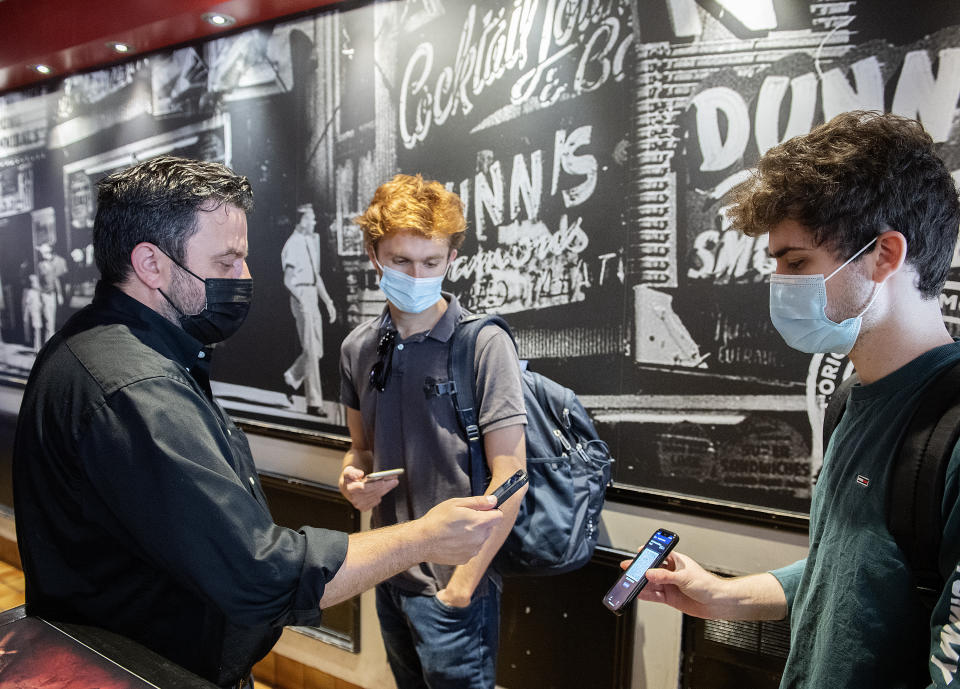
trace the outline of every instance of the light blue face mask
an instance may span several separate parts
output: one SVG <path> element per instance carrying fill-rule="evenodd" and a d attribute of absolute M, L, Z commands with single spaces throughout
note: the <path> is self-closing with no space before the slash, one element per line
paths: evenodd
<path fill-rule="evenodd" d="M 882 289 L 883 283 L 878 287 L 870 301 L 860 314 L 837 323 L 826 317 L 827 297 L 825 283 L 877 241 L 876 237 L 827 277 L 821 275 L 787 275 L 774 273 L 770 277 L 770 316 L 774 326 L 790 347 L 806 353 L 825 353 L 848 354 L 856 342 L 862 323 L 862 317 L 872 305 Z"/>
<path fill-rule="evenodd" d="M 379 285 L 389 301 L 401 311 L 408 313 L 420 313 L 438 302 L 441 298 L 441 288 L 444 275 L 424 278 L 416 278 L 394 269 L 382 265 L 377 262 L 377 266 L 382 270 Z"/>

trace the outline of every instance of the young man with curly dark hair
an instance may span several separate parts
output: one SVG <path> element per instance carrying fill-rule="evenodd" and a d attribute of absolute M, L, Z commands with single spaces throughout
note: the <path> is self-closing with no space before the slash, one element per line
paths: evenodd
<path fill-rule="evenodd" d="M 672 554 L 664 568 L 650 571 L 641 599 L 666 603 L 688 614 L 713 619 L 790 619 L 791 647 L 781 687 L 955 687 L 960 646 L 960 449 L 955 449 L 948 469 L 942 512 L 944 528 L 939 561 L 945 584 L 931 618 L 915 590 L 910 565 L 886 527 L 885 496 L 900 437 L 928 382 L 960 359 L 960 343 L 954 342 L 944 324 L 938 300 L 949 270 L 960 224 L 960 207 L 955 183 L 919 122 L 892 115 L 853 111 L 773 148 L 759 160 L 754 176 L 734 191 L 730 216 L 735 226 L 750 236 L 769 234 L 769 250 L 778 267 L 770 280 L 770 319 L 789 345 L 804 352 L 847 353 L 862 381 L 853 388 L 847 410 L 828 445 L 810 511 L 810 549 L 806 559 L 772 572 L 727 579 L 713 576 L 684 554 Z"/>

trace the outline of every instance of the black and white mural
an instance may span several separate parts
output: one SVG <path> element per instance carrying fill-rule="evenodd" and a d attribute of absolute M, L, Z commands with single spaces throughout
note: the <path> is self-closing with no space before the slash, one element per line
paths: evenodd
<path fill-rule="evenodd" d="M 750 174 L 750 165 L 767 149 L 844 111 L 858 109 L 890 111 L 922 120 L 950 168 L 960 173 L 956 122 L 960 80 L 960 8 L 951 3 L 841 2 L 706 2 L 678 1 L 641 4 L 633 106 L 636 138 L 630 180 L 627 286 L 632 290 L 633 361 L 640 378 L 618 401 L 624 410 L 602 409 L 597 414 L 617 425 L 620 481 L 795 510 L 810 497 L 810 473 L 817 471 L 822 450 L 820 434 L 823 404 L 850 366 L 844 357 L 800 354 L 786 347 L 767 320 L 768 276 L 775 266 L 767 255 L 766 238 L 746 238 L 730 228 L 722 207 L 725 193 Z M 945 319 L 958 335 L 957 282 L 952 281 L 942 297 Z M 635 405 L 625 404 L 629 394 L 639 397 Z"/>
<path fill-rule="evenodd" d="M 785 346 L 767 319 L 768 277 L 773 269 L 764 238 L 741 237 L 724 218 L 723 198 L 766 149 L 848 109 L 881 109 L 920 118 L 960 177 L 960 8 L 949 2 L 750 0 L 393 0 L 327 10 L 0 97 L 0 373 L 22 380 L 51 331 L 90 300 L 97 275 L 90 241 L 98 179 L 133 162 L 166 152 L 224 162 L 252 179 L 258 205 L 250 220 L 251 267 L 257 296 L 246 326 L 217 352 L 214 369 L 216 395 L 235 416 L 304 429 L 345 433 L 345 416 L 338 399 L 338 346 L 350 328 L 380 312 L 384 303 L 352 219 L 364 209 L 376 187 L 400 171 L 437 179 L 459 194 L 467 207 L 468 237 L 446 283 L 469 309 L 505 314 L 530 365 L 578 391 L 618 459 L 613 478 L 624 487 L 802 513 L 809 505 L 811 475 L 818 469 L 822 404 L 850 366 L 844 357 L 799 355 Z M 322 287 L 308 313 L 291 309 L 291 275 L 310 270 Z M 942 299 L 945 321 L 960 336 L 960 257 Z"/>

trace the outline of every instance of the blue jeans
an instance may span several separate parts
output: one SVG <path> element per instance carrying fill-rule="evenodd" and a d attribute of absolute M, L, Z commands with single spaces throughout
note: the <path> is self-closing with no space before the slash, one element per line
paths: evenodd
<path fill-rule="evenodd" d="M 407 593 L 388 583 L 378 585 L 376 591 L 376 605 L 387 655 L 398 689 L 491 689 L 495 687 L 497 654 L 499 638 L 500 592 L 489 577 L 485 577 L 478 586 L 468 607 L 456 608 L 444 604 L 435 597 Z"/>

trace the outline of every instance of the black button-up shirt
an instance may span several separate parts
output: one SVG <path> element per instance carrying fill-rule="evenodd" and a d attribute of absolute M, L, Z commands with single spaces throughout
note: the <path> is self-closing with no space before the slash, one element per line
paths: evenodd
<path fill-rule="evenodd" d="M 241 678 L 270 650 L 286 624 L 314 624 L 320 619 L 319 599 L 346 557 L 347 534 L 305 526 L 298 532 L 277 526 L 271 518 L 246 438 L 211 396 L 208 373 L 210 350 L 149 308 L 114 287 L 100 283 L 93 303 L 71 318 L 39 355 L 24 393 L 14 450 L 14 492 L 17 534 L 25 575 L 28 612 L 55 620 L 95 625 L 128 636 L 211 681 L 226 686 Z"/>

